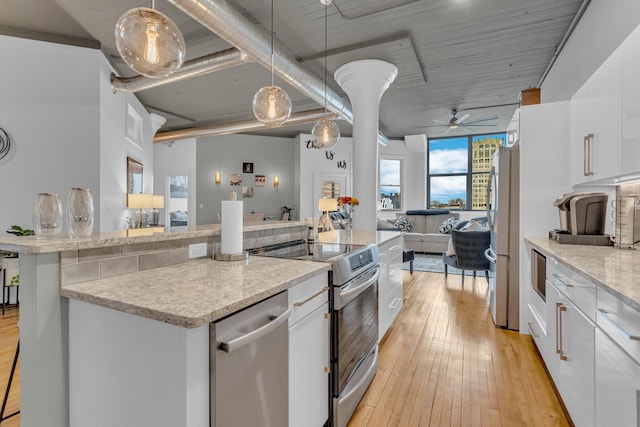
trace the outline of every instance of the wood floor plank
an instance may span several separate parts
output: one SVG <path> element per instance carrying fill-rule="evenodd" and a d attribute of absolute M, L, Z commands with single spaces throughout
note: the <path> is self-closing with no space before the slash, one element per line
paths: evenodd
<path fill-rule="evenodd" d="M 487 299 L 488 286 L 484 278 L 465 277 L 464 288 L 458 275 L 450 275 L 446 280 L 442 274 L 421 272 L 404 273 L 403 308 L 380 346 L 380 368 L 348 427 L 463 426 L 503 427 L 520 426 L 568 426 L 569 422 L 529 336 L 495 327 L 488 310 Z"/>

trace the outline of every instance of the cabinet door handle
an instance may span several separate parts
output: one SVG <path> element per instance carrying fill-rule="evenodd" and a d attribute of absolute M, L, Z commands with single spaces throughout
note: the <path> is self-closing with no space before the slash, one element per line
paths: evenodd
<path fill-rule="evenodd" d="M 556 322 L 555 324 L 556 328 L 556 337 L 555 335 L 556 342 L 556 353 L 559 354 L 561 353 L 559 342 L 560 330 L 559 313 L 559 309 L 562 305 L 562 303 L 558 302 L 556 302 L 556 308 L 555 312 Z"/>
<path fill-rule="evenodd" d="M 558 306 L 559 320 L 559 350 L 560 357 L 559 355 L 560 360 L 564 361 L 568 361 L 568 357 L 564 354 L 563 345 L 563 328 L 562 317 L 563 319 L 562 313 L 567 311 L 567 307 L 565 306 L 561 303 L 556 303 L 560 305 Z"/>
<path fill-rule="evenodd" d="M 562 275 L 557 273 L 553 273 L 555 274 L 552 274 L 552 277 L 557 280 L 558 283 L 563 285 L 567 287 L 572 287 L 573 285 L 573 284 L 569 282 L 564 280 Z"/>
<path fill-rule="evenodd" d="M 633 340 L 640 341 L 640 336 L 630 334 L 621 326 L 611 318 L 608 314 L 614 314 L 616 312 L 600 308 L 596 308 L 597 313 L 599 314 L 613 326 L 618 330 L 624 334 L 628 339 Z"/>
<path fill-rule="evenodd" d="M 304 300 L 299 302 L 295 302 L 293 305 L 296 307 L 299 307 L 309 302 L 315 298 L 330 289 L 328 288 L 330 287 L 323 287 L 321 290 Z"/>
<path fill-rule="evenodd" d="M 593 171 L 591 170 L 592 164 L 592 145 L 594 134 L 589 134 L 584 137 L 583 144 L 583 152 L 584 156 L 583 160 L 584 176 L 593 176 Z"/>

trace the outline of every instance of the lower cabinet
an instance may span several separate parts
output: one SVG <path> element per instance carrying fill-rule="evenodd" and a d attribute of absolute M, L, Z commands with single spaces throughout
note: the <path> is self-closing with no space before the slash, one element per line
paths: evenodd
<path fill-rule="evenodd" d="M 290 307 L 292 311 L 289 327 L 289 427 L 300 427 L 323 426 L 328 419 L 329 397 L 328 373 L 329 361 L 329 334 L 330 322 L 328 308 L 328 302 L 327 277 L 322 280 L 312 279 L 289 290 Z"/>
<path fill-rule="evenodd" d="M 402 308 L 403 280 L 402 276 L 403 260 L 403 235 L 398 236 L 379 245 L 380 261 L 380 273 L 378 289 L 378 321 L 379 341 L 383 338 L 387 330 Z"/>
<path fill-rule="evenodd" d="M 552 320 L 552 336 L 555 341 L 556 355 L 547 363 L 547 367 L 570 415 L 576 426 L 594 426 L 594 377 L 595 363 L 594 359 L 595 337 L 595 324 L 581 312 L 571 301 L 552 285 L 547 291 L 547 304 L 552 304 L 556 314 Z"/>
<path fill-rule="evenodd" d="M 596 426 L 610 426 L 623 427 L 640 426 L 639 412 L 640 388 L 640 363 L 621 348 L 605 332 L 596 328 L 595 381 Z"/>

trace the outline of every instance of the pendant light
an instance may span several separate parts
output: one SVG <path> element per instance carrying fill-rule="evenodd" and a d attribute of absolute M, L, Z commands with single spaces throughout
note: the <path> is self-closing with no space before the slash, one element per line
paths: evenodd
<path fill-rule="evenodd" d="M 151 9 L 142 7 L 132 9 L 122 15 L 116 23 L 115 34 L 116 47 L 120 55 L 126 64 L 135 71 L 147 77 L 166 77 L 178 69 L 184 61 L 186 50 L 184 39 L 177 25 L 166 16 L 154 9 L 154 0 Z"/>
<path fill-rule="evenodd" d="M 316 148 L 330 148 L 336 145 L 340 137 L 340 131 L 338 125 L 334 122 L 325 117 L 314 125 L 312 129 L 312 135 Z M 325 5 L 325 40 L 324 71 L 324 104 L 325 113 L 327 113 L 327 86 L 326 82 L 327 78 L 327 9 L 332 0 L 320 0 L 321 3 Z"/>
<path fill-rule="evenodd" d="M 262 123 L 270 127 L 280 126 L 289 118 L 292 108 L 292 103 L 290 98 L 286 91 L 279 87 L 274 85 L 274 34 L 273 15 L 274 5 L 272 0 L 271 3 L 271 86 L 265 86 L 258 90 L 253 99 L 252 106 L 255 117 Z"/>

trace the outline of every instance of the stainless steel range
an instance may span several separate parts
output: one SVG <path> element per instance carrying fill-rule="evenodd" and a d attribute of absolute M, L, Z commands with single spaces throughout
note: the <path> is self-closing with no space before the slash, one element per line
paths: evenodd
<path fill-rule="evenodd" d="M 318 261 L 331 263 L 332 268 L 329 273 L 331 321 L 331 372 L 329 381 L 330 419 L 332 427 L 345 427 L 350 419 L 377 371 L 378 361 L 377 343 L 378 335 L 378 279 L 380 274 L 378 245 L 359 246 L 313 243 L 307 244 L 303 240 L 282 245 L 276 245 L 251 251 L 252 255 L 270 256 Z"/>

